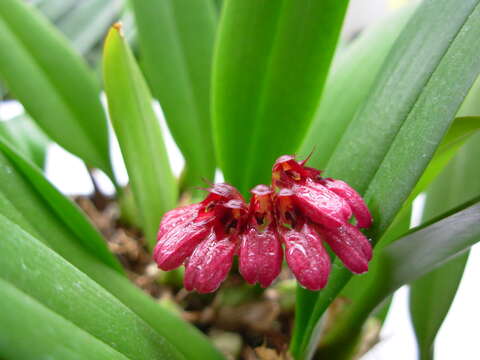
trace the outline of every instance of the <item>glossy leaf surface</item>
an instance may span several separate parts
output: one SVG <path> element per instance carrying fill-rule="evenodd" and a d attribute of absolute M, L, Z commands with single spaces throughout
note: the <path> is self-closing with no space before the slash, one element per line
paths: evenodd
<path fill-rule="evenodd" d="M 213 179 L 215 164 L 211 131 L 210 106 L 210 93 L 211 71 L 217 16 L 214 1 L 164 0 L 162 1 L 133 1 L 132 4 L 137 23 L 140 49 L 146 75 L 153 94 L 159 101 L 171 132 L 186 160 L 188 175 L 186 181 L 188 186 L 202 184 L 202 178 Z"/>
<path fill-rule="evenodd" d="M 76 241 L 91 254 L 96 257 L 105 264 L 119 272 L 123 273 L 123 269 L 118 261 L 108 249 L 105 241 L 98 231 L 92 225 L 79 208 L 57 190 L 43 175 L 40 170 L 26 160 L 10 147 L 7 143 L 0 141 L 0 162 L 3 166 L 0 169 L 2 184 L 0 188 L 3 192 L 8 191 L 12 201 L 21 203 L 31 201 L 29 197 L 37 196 L 43 201 L 50 212 L 63 221 L 76 236 Z M 30 196 L 22 195 L 22 191 L 17 184 L 21 181 L 28 182 Z M 32 213 L 31 216 L 39 216 Z"/>
<path fill-rule="evenodd" d="M 464 271 L 465 265 L 468 258 L 468 252 L 424 276 L 413 283 L 410 288 L 410 309 L 420 354 L 422 359 L 433 358 L 433 341 L 448 312 L 455 295 Z M 442 212 L 458 205 L 467 199 L 480 194 L 480 171 L 477 164 L 480 154 L 480 135 L 475 135 L 460 151 L 456 157 L 435 181 L 428 191 L 423 215 L 423 219 L 428 220 Z"/>
<path fill-rule="evenodd" d="M 3 329 L 8 328 L 8 331 L 2 331 L 0 335 L 0 354 L 1 358 L 32 360 L 42 358 L 46 358 L 54 360 L 74 359 L 79 360 L 90 358 L 109 360 L 113 359 L 126 360 L 127 358 L 87 332 L 74 325 L 69 321 L 60 316 L 10 284 L 0 278 L 0 295 L 2 299 L 2 307 L 0 311 L 0 323 Z"/>
<path fill-rule="evenodd" d="M 324 168 L 346 129 L 354 117 L 357 111 L 367 98 L 387 56 L 399 34 L 416 8 L 416 4 L 412 4 L 397 11 L 364 30 L 355 40 L 345 48 L 338 48 L 325 86 L 325 90 L 311 126 L 299 150 L 299 155 L 304 157 L 313 151 L 309 164 L 320 169 Z"/>
<path fill-rule="evenodd" d="M 55 209 L 63 210 L 62 202 L 55 203 L 56 196 L 46 187 L 41 187 L 42 191 L 37 191 L 39 179 L 25 177 L 5 156 L 0 156 L 0 166 L 2 182 L 0 182 L 0 212 L 10 220 L 18 224 L 25 230 L 42 241 L 72 264 L 98 283 L 115 296 L 170 342 L 189 359 L 222 359 L 221 355 L 206 339 L 198 330 L 156 304 L 153 300 L 130 282 L 127 278 L 100 261 L 96 254 L 82 244 L 82 240 L 89 240 L 82 237 L 83 228 L 82 223 L 66 223 L 56 214 Z M 184 337 L 189 337 L 189 347 L 184 346 Z M 54 203 L 47 203 L 42 194 L 46 195 Z"/>
<path fill-rule="evenodd" d="M 180 354 L 144 321 L 99 285 L 29 234 L 0 214 L 0 233 L 10 235 L 2 237 L 2 251 L 0 255 L 0 265 L 2 269 L 1 278 L 10 283 L 71 322 L 131 359 L 162 359 L 169 357 L 176 359 L 182 359 Z M 90 316 L 83 316 L 86 312 Z"/>
<path fill-rule="evenodd" d="M 156 241 L 156 235 L 163 213 L 173 208 L 176 203 L 177 195 L 175 180 L 172 174 L 159 122 L 152 107 L 152 100 L 149 90 L 124 37 L 120 32 L 120 25 L 116 25 L 110 30 L 105 43 L 103 65 L 104 80 L 110 116 L 115 132 L 118 138 L 129 176 L 135 200 L 140 213 L 147 242 L 152 249 Z"/>
<path fill-rule="evenodd" d="M 387 59 L 387 65 L 383 68 L 365 105 L 350 126 L 329 162 L 326 171 L 327 175 L 341 178 L 365 195 L 375 220 L 368 234 L 376 243 L 388 227 L 420 177 L 454 117 L 464 97 L 480 70 L 480 59 L 475 56 L 480 43 L 474 40 L 480 36 L 479 28 L 474 25 L 480 20 L 479 0 L 463 2 L 459 8 L 457 2 L 452 0 L 426 1 L 421 4 L 400 35 Z M 340 268 L 333 271 L 329 285 L 320 294 L 305 337 L 301 348 L 313 348 L 316 339 L 313 333 L 323 312 L 351 276 L 346 270 Z"/>
<path fill-rule="evenodd" d="M 275 159 L 281 155 L 295 152 L 309 126 L 320 98 L 335 48 L 348 1 L 293 1 L 244 0 L 246 1 L 224 1 L 215 56 L 212 90 L 213 104 L 212 110 L 215 140 L 219 164 L 227 180 L 239 188 L 244 194 L 257 183 L 270 183 L 270 169 Z"/>
<path fill-rule="evenodd" d="M 342 325 L 335 328 L 334 332 L 329 333 L 328 339 L 324 340 L 330 345 L 324 349 L 343 351 L 345 343 L 349 343 L 349 339 L 356 336 L 371 312 L 401 286 L 409 283 L 451 260 L 460 256 L 474 244 L 480 240 L 480 197 L 476 198 L 420 227 L 412 229 L 410 233 L 384 248 L 377 256 L 378 265 L 372 274 L 369 286 L 365 288 L 358 301 L 349 308 L 342 318 Z"/>
<path fill-rule="evenodd" d="M 0 122 L 0 136 L 14 148 L 21 153 L 41 169 L 44 168 L 49 140 L 45 135 L 38 127 L 25 113 L 7 121 Z"/>
<path fill-rule="evenodd" d="M 100 90 L 93 77 L 79 56 L 71 49 L 66 41 L 53 26 L 46 21 L 40 13 L 21 0 L 5 0 L 0 2 L 0 47 L 5 50 L 0 57 L 0 77 L 5 81 L 8 88 L 22 103 L 26 110 L 49 137 L 74 154 L 80 157 L 91 166 L 99 167 L 113 179 L 113 176 L 109 161 L 108 136 L 106 118 L 99 98 Z"/>

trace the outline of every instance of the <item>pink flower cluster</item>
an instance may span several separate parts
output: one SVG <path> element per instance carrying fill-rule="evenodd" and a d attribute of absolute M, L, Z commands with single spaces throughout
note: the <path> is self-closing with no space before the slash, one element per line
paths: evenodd
<path fill-rule="evenodd" d="M 163 217 L 158 234 L 158 241 L 153 256 L 161 270 L 172 270 L 185 263 L 184 285 L 186 289 L 206 293 L 215 291 L 226 278 L 232 265 L 234 254 L 239 256 L 239 272 L 249 284 L 259 283 L 263 287 L 269 286 L 280 273 L 284 251 L 287 263 L 300 284 L 311 291 L 325 288 L 331 268 L 330 256 L 324 246 L 326 242 L 332 251 L 339 257 L 347 268 L 355 274 L 366 272 L 372 255 L 372 249 L 368 240 L 358 228 L 368 228 L 372 222 L 370 212 L 360 195 L 343 181 L 322 177 L 319 170 L 305 166 L 305 161 L 297 162 L 294 156 L 286 155 L 277 159 L 272 170 L 272 186 L 259 185 L 251 190 L 252 196 L 248 206 L 236 188 L 224 183 L 214 185 L 208 189 L 209 194 L 202 202 L 171 210 Z M 355 216 L 356 226 L 350 223 L 351 216 Z"/>

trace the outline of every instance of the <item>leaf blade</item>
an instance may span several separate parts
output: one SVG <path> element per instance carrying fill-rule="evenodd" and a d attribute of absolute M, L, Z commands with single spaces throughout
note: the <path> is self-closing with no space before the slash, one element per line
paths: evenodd
<path fill-rule="evenodd" d="M 438 331 L 453 302 L 457 289 L 462 278 L 468 255 L 466 253 L 440 267 L 417 280 L 410 285 L 410 309 L 419 351 L 421 357 L 427 359 L 433 356 L 433 344 Z M 423 215 L 423 219 L 428 220 L 442 212 L 480 193 L 480 186 L 476 180 L 480 175 L 478 169 L 473 165 L 478 158 L 480 151 L 479 143 L 480 137 L 477 135 L 464 146 L 456 157 L 435 181 L 427 192 L 427 197 Z"/>
<path fill-rule="evenodd" d="M 156 242 L 156 233 L 163 213 L 173 208 L 176 203 L 177 190 L 164 143 L 159 122 L 153 110 L 151 102 L 151 95 L 126 41 L 120 33 L 120 28 L 113 26 L 109 32 L 105 42 L 103 68 L 105 87 L 111 121 L 118 138 L 129 175 L 135 199 L 142 219 L 147 242 L 152 249 Z"/>
<path fill-rule="evenodd" d="M 123 276 L 97 259 L 79 244 L 78 233 L 73 231 L 56 215 L 29 181 L 10 163 L 4 155 L 0 155 L 0 177 L 2 181 L 0 185 L 0 213 L 29 233 L 40 240 L 115 296 L 170 342 L 189 359 L 222 359 L 221 354 L 207 341 L 205 336 L 196 329 L 161 307 Z M 184 346 L 184 336 L 189 338 L 189 347 Z"/>
<path fill-rule="evenodd" d="M 66 149 L 79 156 L 88 163 L 98 167 L 104 171 L 113 179 L 113 174 L 109 161 L 107 123 L 99 97 L 100 91 L 91 74 L 80 58 L 71 50 L 66 42 L 46 20 L 32 8 L 18 0 L 5 0 L 0 3 L 0 47 L 10 49 L 0 57 L 0 75 L 6 82 L 9 88 L 23 104 L 27 111 L 42 129 L 54 140 Z"/>
<path fill-rule="evenodd" d="M 146 77 L 154 95 L 159 101 L 172 134 L 186 160 L 188 175 L 187 186 L 202 184 L 200 178 L 213 179 L 215 167 L 215 157 L 211 132 L 210 109 L 210 87 L 211 65 L 217 18 L 216 11 L 212 1 L 167 0 L 150 2 L 140 1 L 132 2 L 138 30 L 140 48 L 144 61 Z"/>
<path fill-rule="evenodd" d="M 364 194 L 375 220 L 374 225 L 367 233 L 376 242 L 386 230 L 422 173 L 451 122 L 466 93 L 478 74 L 479 66 L 475 53 L 479 50 L 470 46 L 479 35 L 474 24 L 480 16 L 479 1 L 474 0 L 462 3 L 462 10 L 457 7 L 457 2 L 451 0 L 427 1 L 421 3 L 415 14 L 400 35 L 367 103 L 350 127 L 338 146 L 326 169 L 328 176 L 339 177 L 353 185 L 360 192 Z M 351 276 L 346 270 L 340 269 L 337 278 L 341 283 L 328 285 L 320 295 L 307 331 L 312 335 L 321 315 Z M 418 50 L 416 43 L 423 42 L 429 36 L 433 37 L 432 48 L 422 54 Z M 441 79 L 450 75 L 457 81 L 453 87 L 446 86 Z M 302 348 L 314 348 L 307 342 L 317 340 L 306 336 Z M 387 119 L 378 116 L 387 110 L 396 112 Z M 432 109 L 440 98 L 443 102 L 441 107 Z M 455 11 L 457 18 L 451 23 L 450 13 Z M 435 38 L 444 26 L 445 34 Z M 398 81 L 404 77 L 409 79 L 407 84 Z M 368 135 L 369 129 L 376 129 L 375 133 Z M 462 61 L 463 65 L 459 67 L 456 60 Z M 413 80 L 405 74 L 413 73 Z M 423 141 L 415 141 L 420 134 Z M 450 23 L 444 25 L 446 17 Z M 412 64 L 412 57 L 418 64 Z"/>
<path fill-rule="evenodd" d="M 26 359 L 50 358 L 55 359 L 83 359 L 87 358 L 110 359 L 119 359 L 126 360 L 127 358 L 113 349 L 42 305 L 0 278 L 0 292 L 2 299 L 2 308 L 0 312 L 0 321 L 3 329 L 9 328 L 8 332 L 0 330 L 0 356 L 11 359 L 21 358 Z"/>
<path fill-rule="evenodd" d="M 308 163 L 315 167 L 321 169 L 325 167 L 347 127 L 354 117 L 356 112 L 366 99 L 374 83 L 376 77 L 380 71 L 383 63 L 399 34 L 416 8 L 417 3 L 400 9 L 388 17 L 366 29 L 345 49 L 338 48 L 326 83 L 325 90 L 309 130 L 300 147 L 299 155 L 306 156 L 313 151 Z"/>
<path fill-rule="evenodd" d="M 12 180 L 13 174 L 7 171 L 12 171 L 11 166 L 15 167 L 30 183 L 33 187 L 34 191 L 45 201 L 50 210 L 68 226 L 72 232 L 77 235 L 77 240 L 86 250 L 108 266 L 124 275 L 124 270 L 118 261 L 108 249 L 105 240 L 93 226 L 85 217 L 75 204 L 66 198 L 43 176 L 41 172 L 24 159 L 6 143 L 0 140 L 0 150 L 2 154 L 0 157 L 0 162 L 6 167 L 1 170 L 4 188 L 8 188 L 12 199 L 23 197 Z"/>
<path fill-rule="evenodd" d="M 247 0 L 243 1 L 226 1 L 222 10 L 218 42 L 215 55 L 212 94 L 212 113 L 215 142 L 219 163 L 227 181 L 238 187 L 245 194 L 256 183 L 269 183 L 272 163 L 278 156 L 295 151 L 307 129 L 322 91 L 348 1 L 297 2 L 289 0 L 276 2 Z"/>

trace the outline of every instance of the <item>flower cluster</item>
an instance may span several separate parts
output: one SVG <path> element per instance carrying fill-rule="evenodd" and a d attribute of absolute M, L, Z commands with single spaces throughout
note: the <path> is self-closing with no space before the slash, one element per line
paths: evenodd
<path fill-rule="evenodd" d="M 305 161 L 297 162 L 294 156 L 286 155 L 277 159 L 272 170 L 272 186 L 259 185 L 251 190 L 252 196 L 248 206 L 236 188 L 224 183 L 214 185 L 208 189 L 208 196 L 201 202 L 172 210 L 165 214 L 160 225 L 154 258 L 161 270 L 171 270 L 185 263 L 185 289 L 206 293 L 215 291 L 226 278 L 232 265 L 234 254 L 239 256 L 239 272 L 249 284 L 259 283 L 263 287 L 269 286 L 280 273 L 284 250 L 287 263 L 300 284 L 310 290 L 320 290 L 326 285 L 331 268 L 330 255 L 324 246 L 325 242 L 351 272 L 359 274 L 367 271 L 373 251 L 368 240 L 359 229 L 369 227 L 372 222 L 370 212 L 359 194 L 343 181 L 322 177 L 319 170 L 305 166 Z M 355 226 L 350 221 L 353 215 L 355 219 Z"/>

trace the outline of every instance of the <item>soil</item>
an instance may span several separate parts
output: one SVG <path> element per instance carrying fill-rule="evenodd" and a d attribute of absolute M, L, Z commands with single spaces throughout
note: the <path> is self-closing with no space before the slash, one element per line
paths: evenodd
<path fill-rule="evenodd" d="M 97 192 L 93 197 L 78 197 L 74 199 L 108 241 L 108 246 L 124 266 L 131 281 L 161 304 L 191 323 L 207 335 L 229 359 L 266 360 L 288 359 L 287 350 L 293 324 L 293 316 L 295 284 L 288 269 L 282 272 L 275 285 L 267 289 L 248 285 L 243 280 L 234 266 L 229 277 L 216 293 L 203 295 L 193 292 L 187 292 L 182 285 L 183 269 L 166 272 L 159 270 L 146 249 L 141 232 L 133 226 L 121 221 L 117 203 Z"/>

